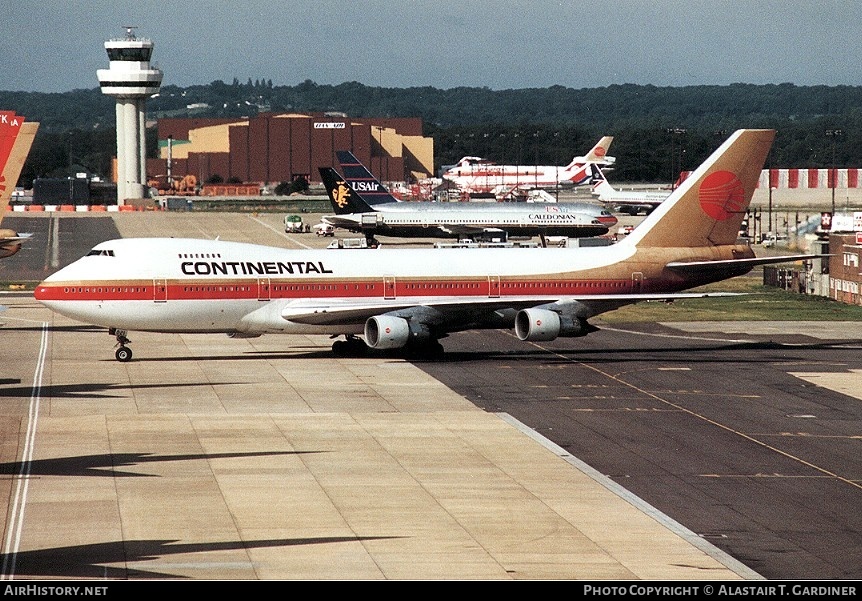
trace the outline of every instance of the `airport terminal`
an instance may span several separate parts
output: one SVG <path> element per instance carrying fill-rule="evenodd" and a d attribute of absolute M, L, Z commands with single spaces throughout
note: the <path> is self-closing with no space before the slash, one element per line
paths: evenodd
<path fill-rule="evenodd" d="M 25 205 L 4 215 L 2 279 L 35 283 L 33 289 L 5 290 L 1 299 L 6 371 L 1 381 L 4 480 L 3 578 L 10 580 L 461 580 L 730 581 L 860 579 L 860 524 L 861 319 L 726 321 L 621 320 L 616 310 L 694 302 L 749 302 L 712 289 L 736 276 L 764 279 L 769 267 L 805 273 L 790 277 L 802 291 L 857 306 L 860 240 L 853 227 L 823 222 L 856 203 L 853 170 L 830 176 L 763 171 L 772 130 L 738 130 L 646 216 L 618 213 L 603 224 L 597 245 L 475 242 L 463 228 L 448 246 L 432 236 L 384 237 L 379 214 L 348 234 L 313 227 L 354 195 L 367 204 L 418 205 L 392 199 L 380 183 L 433 176 L 433 144 L 415 120 L 350 119 L 344 115 L 279 114 L 226 122 L 165 120 L 160 162 L 144 161 L 145 99 L 157 91 L 163 75 L 149 64 L 154 44 L 131 33 L 106 43 L 111 68 L 98 71 L 103 92 L 117 99 L 117 205 Z M 194 186 L 218 174 L 252 184 L 253 199 L 273 181 L 302 177 L 315 183 L 349 149 L 339 182 L 308 210 L 289 210 L 201 210 L 201 190 L 172 205 L 149 197 L 151 168 Z M 18 125 L 1 130 L 5 175 L 19 172 L 39 125 L 6 111 Z M 560 215 L 590 197 L 578 190 L 554 203 L 534 203 L 528 214 Z M 288 139 L 289 153 L 263 152 L 262 147 Z M 346 243 L 380 238 L 379 246 Z"/>

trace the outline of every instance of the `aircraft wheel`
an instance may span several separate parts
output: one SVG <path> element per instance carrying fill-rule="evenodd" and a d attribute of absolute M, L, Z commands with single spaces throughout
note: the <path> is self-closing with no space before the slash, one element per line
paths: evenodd
<path fill-rule="evenodd" d="M 333 353 L 337 356 L 348 357 L 362 357 L 367 354 L 368 348 L 366 344 L 360 339 L 353 337 L 351 337 L 346 340 L 340 340 L 333 343 L 332 348 Z"/>
<path fill-rule="evenodd" d="M 132 351 L 128 347 L 122 346 L 118 348 L 115 354 L 116 359 L 120 362 L 129 362 L 132 358 Z"/>

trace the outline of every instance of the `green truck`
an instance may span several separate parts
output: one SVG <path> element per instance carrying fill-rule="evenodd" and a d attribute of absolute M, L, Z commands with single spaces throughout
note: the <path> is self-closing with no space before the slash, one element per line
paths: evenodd
<path fill-rule="evenodd" d="M 308 230 L 303 222 L 302 218 L 298 215 L 288 215 L 284 217 L 284 229 L 285 233 L 300 233 L 307 232 Z"/>

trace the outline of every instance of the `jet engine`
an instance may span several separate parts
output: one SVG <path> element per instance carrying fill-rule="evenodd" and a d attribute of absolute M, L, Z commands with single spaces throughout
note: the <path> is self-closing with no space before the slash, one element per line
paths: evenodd
<path fill-rule="evenodd" d="M 581 337 L 597 329 L 583 319 L 564 313 L 560 313 L 546 309 L 534 308 L 520 310 L 515 319 L 515 331 L 519 339 L 523 341 L 549 341 L 561 337 Z"/>
<path fill-rule="evenodd" d="M 393 315 L 381 315 L 369 318 L 366 322 L 364 330 L 364 337 L 367 345 L 372 348 L 379 349 L 391 349 L 402 348 L 409 344 L 423 344 L 433 339 L 428 327 L 424 324 Z"/>

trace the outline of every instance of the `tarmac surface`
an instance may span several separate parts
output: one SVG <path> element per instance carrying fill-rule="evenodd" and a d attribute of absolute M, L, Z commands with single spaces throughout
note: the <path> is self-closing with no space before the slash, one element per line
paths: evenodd
<path fill-rule="evenodd" d="M 26 295 L 4 297 L 0 426 L 2 430 L 0 497 L 6 506 L 2 579 L 431 579 L 738 580 L 861 577 L 860 471 L 860 327 L 844 323 L 834 334 L 800 325 L 798 337 L 786 338 L 785 324 L 767 324 L 761 332 L 735 323 L 695 333 L 696 324 L 664 324 L 648 331 L 609 328 L 573 342 L 526 345 L 504 332 L 463 333 L 446 339 L 443 361 L 413 363 L 389 357 L 335 358 L 326 336 L 271 336 L 240 341 L 221 336 L 132 333 L 135 360 L 125 365 L 113 360 L 113 338 L 104 331 L 54 315 Z M 121 213 L 110 216 L 40 216 L 9 226 L 37 234 L 26 249 L 0 263 L 2 280 L 21 272 L 42 276 L 85 253 L 95 242 L 120 235 L 217 237 L 290 247 L 325 245 L 312 234 L 285 236 L 280 215 Z"/>

